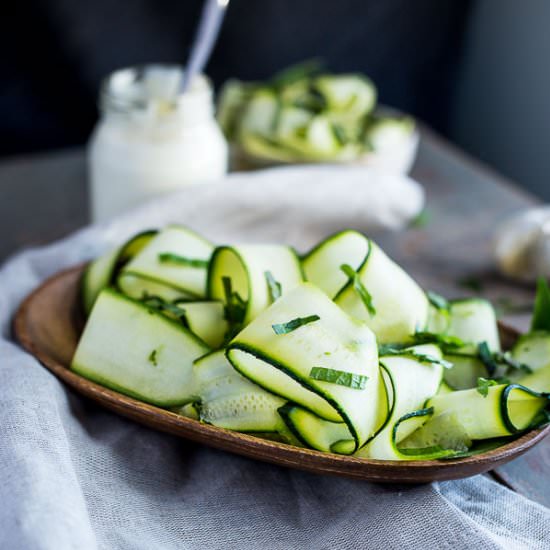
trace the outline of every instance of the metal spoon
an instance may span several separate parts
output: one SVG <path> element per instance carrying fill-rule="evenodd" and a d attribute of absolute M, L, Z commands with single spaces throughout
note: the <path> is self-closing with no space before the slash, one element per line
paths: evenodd
<path fill-rule="evenodd" d="M 210 56 L 213 47 L 216 41 L 225 13 L 230 0 L 206 0 L 203 9 L 197 32 L 191 50 L 191 54 L 183 75 L 180 91 L 183 94 L 188 88 L 195 76 L 202 71 Z"/>

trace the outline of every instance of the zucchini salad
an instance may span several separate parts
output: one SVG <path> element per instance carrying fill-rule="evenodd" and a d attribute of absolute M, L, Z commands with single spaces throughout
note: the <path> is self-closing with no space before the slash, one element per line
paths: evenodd
<path fill-rule="evenodd" d="M 377 91 L 375 85 L 367 76 L 360 74 L 338 74 L 320 73 L 319 68 L 315 63 L 305 63 L 290 67 L 265 82 L 242 82 L 234 79 L 225 83 L 220 93 L 217 117 L 227 139 L 250 157 L 279 163 L 308 162 L 347 162 L 359 159 L 371 153 L 383 154 L 403 148 L 413 137 L 416 125 L 412 117 L 392 114 L 387 110 L 377 108 Z"/>
<path fill-rule="evenodd" d="M 381 460 L 441 459 L 462 457 L 492 449 L 549 420 L 550 401 L 550 291 L 545 281 L 539 281 L 532 330 L 518 339 L 512 350 L 502 352 L 494 309 L 488 301 L 478 298 L 450 300 L 424 290 L 371 240 L 355 230 L 345 230 L 327 238 L 302 257 L 292 248 L 283 244 L 217 246 L 185 227 L 169 226 L 162 230 L 143 232 L 88 265 L 81 282 L 81 299 L 88 319 L 71 364 L 72 371 L 110 389 L 204 423 L 316 450 Z"/>

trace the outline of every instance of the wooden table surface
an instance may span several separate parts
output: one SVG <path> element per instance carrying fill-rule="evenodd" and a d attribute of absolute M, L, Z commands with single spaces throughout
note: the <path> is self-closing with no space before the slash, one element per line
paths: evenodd
<path fill-rule="evenodd" d="M 524 331 L 528 326 L 529 314 L 521 311 L 532 304 L 533 289 L 518 286 L 504 280 L 495 273 L 491 255 L 491 239 L 499 222 L 512 213 L 537 203 L 535 198 L 467 156 L 428 130 L 423 130 L 419 154 L 412 175 L 425 186 L 427 197 L 425 223 L 402 232 L 377 234 L 373 237 L 425 287 L 450 297 L 478 294 L 491 298 L 503 311 L 504 319 Z M 47 243 L 85 225 L 89 221 L 86 182 L 85 154 L 81 148 L 59 152 L 21 157 L 0 162 L 0 234 L 0 261 L 23 247 Z M 550 437 L 524 456 L 497 470 L 494 474 L 503 483 L 534 500 L 550 507 Z"/>

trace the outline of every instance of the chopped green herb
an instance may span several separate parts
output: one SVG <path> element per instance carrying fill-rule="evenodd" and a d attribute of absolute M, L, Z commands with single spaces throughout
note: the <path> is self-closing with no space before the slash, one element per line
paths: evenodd
<path fill-rule="evenodd" d="M 148 358 L 148 361 L 155 366 L 159 365 L 158 364 L 157 359 L 157 354 L 158 350 L 157 349 L 153 349 Z"/>
<path fill-rule="evenodd" d="M 227 276 L 223 276 L 222 281 L 225 299 L 225 318 L 229 325 L 228 330 L 225 336 L 226 340 L 230 340 L 238 332 L 239 332 L 244 320 L 246 314 L 247 302 L 240 296 L 238 292 L 232 290 L 232 285 L 231 278 Z"/>
<path fill-rule="evenodd" d="M 477 382 L 477 392 L 484 397 L 488 396 L 489 387 L 494 386 L 499 384 L 496 380 L 488 379 L 482 377 L 478 377 Z"/>
<path fill-rule="evenodd" d="M 464 346 L 466 344 L 459 338 L 454 336 L 434 333 L 426 331 L 417 331 L 413 336 L 413 340 L 416 345 L 433 343 L 438 345 L 446 352 L 455 350 Z"/>
<path fill-rule="evenodd" d="M 406 344 L 380 344 L 378 347 L 378 356 L 393 355 L 397 355 L 402 354 L 405 349 L 410 346 Z"/>
<path fill-rule="evenodd" d="M 514 359 L 509 351 L 505 352 L 497 352 L 493 354 L 495 362 L 500 363 L 509 367 L 513 369 L 521 371 L 526 374 L 529 374 L 533 372 L 531 368 L 527 364 L 521 363 Z"/>
<path fill-rule="evenodd" d="M 540 330 L 550 332 L 550 289 L 545 278 L 539 277 L 537 281 L 537 288 L 534 307 L 533 316 L 531 324 L 531 331 Z"/>
<path fill-rule="evenodd" d="M 482 292 L 484 288 L 483 282 L 478 278 L 474 276 L 467 276 L 457 281 L 458 285 L 462 287 L 470 290 L 476 293 Z"/>
<path fill-rule="evenodd" d="M 284 323 L 276 324 L 272 325 L 273 330 L 277 335 L 281 335 L 289 333 L 295 330 L 304 325 L 320 320 L 320 317 L 317 315 L 311 315 L 309 316 L 296 318 Z"/>
<path fill-rule="evenodd" d="M 426 294 L 429 301 L 432 306 L 439 310 L 445 311 L 449 312 L 450 306 L 448 300 L 439 294 L 432 291 L 427 291 Z"/>
<path fill-rule="evenodd" d="M 428 210 L 424 209 L 410 222 L 409 227 L 412 228 L 421 228 L 426 227 L 430 223 L 431 219 L 431 215 Z"/>
<path fill-rule="evenodd" d="M 276 301 L 277 299 L 281 297 L 282 291 L 282 285 L 274 277 L 270 271 L 265 271 L 264 274 L 267 284 L 270 297 L 272 303 Z"/>
<path fill-rule="evenodd" d="M 168 313 L 175 317 L 187 328 L 189 328 L 189 324 L 186 315 L 186 310 L 175 303 L 167 302 L 156 296 L 146 296 L 141 300 L 147 307 L 154 311 L 157 311 L 163 313 Z"/>
<path fill-rule="evenodd" d="M 493 353 L 489 349 L 487 342 L 484 341 L 478 344 L 478 356 L 479 358 L 485 366 L 490 377 L 494 376 L 498 368 L 498 364 L 495 360 Z"/>
<path fill-rule="evenodd" d="M 321 367 L 313 367 L 310 372 L 309 377 L 316 380 L 340 385 L 348 387 L 352 389 L 357 389 L 361 390 L 365 388 L 368 377 L 364 375 L 333 369 Z"/>
<path fill-rule="evenodd" d="M 429 363 L 438 364 L 446 368 L 452 368 L 453 363 L 429 354 L 421 353 L 414 349 L 408 346 L 399 344 L 383 344 L 378 347 L 379 357 L 388 356 L 408 356 L 422 363 Z"/>
<path fill-rule="evenodd" d="M 318 58 L 313 58 L 288 67 L 276 74 L 271 79 L 270 84 L 273 88 L 278 89 L 289 85 L 300 80 L 318 73 L 322 70 L 322 61 Z"/>
<path fill-rule="evenodd" d="M 371 317 L 376 316 L 376 310 L 373 304 L 373 300 L 371 295 L 365 287 L 361 281 L 359 275 L 350 265 L 346 264 L 342 264 L 340 268 L 348 277 L 353 284 L 355 290 L 361 299 Z"/>
<path fill-rule="evenodd" d="M 178 265 L 183 266 L 197 268 L 207 268 L 209 264 L 208 260 L 184 257 L 173 253 L 164 252 L 158 254 L 158 258 L 161 263 L 169 263 Z"/>

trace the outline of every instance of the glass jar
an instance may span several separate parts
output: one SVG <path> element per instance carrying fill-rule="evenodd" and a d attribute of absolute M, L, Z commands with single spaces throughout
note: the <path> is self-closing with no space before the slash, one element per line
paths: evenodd
<path fill-rule="evenodd" d="M 219 179 L 227 172 L 228 158 L 228 145 L 214 117 L 212 86 L 204 75 L 196 76 L 185 95 L 179 92 L 183 68 L 173 65 L 151 65 L 142 67 L 128 68 L 116 71 L 105 80 L 100 93 L 101 118 L 93 132 L 88 149 L 92 221 L 101 221 L 157 196 L 177 190 L 188 184 L 204 183 Z"/>

